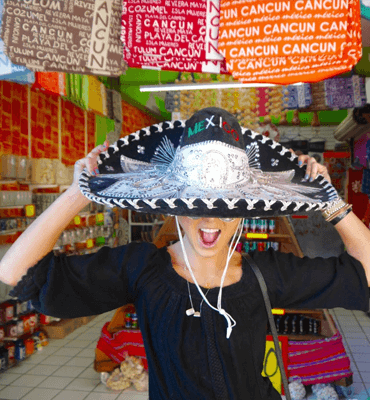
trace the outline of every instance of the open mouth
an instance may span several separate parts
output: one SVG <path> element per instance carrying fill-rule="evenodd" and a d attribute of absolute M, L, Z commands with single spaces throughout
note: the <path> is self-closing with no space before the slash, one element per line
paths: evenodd
<path fill-rule="evenodd" d="M 204 247 L 210 247 L 214 246 L 217 242 L 220 236 L 221 232 L 221 230 L 217 229 L 208 229 L 204 228 L 199 230 L 200 234 L 201 242 Z"/>

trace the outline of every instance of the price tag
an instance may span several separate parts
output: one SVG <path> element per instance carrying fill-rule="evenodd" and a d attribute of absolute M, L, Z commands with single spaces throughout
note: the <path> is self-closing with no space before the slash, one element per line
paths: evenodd
<path fill-rule="evenodd" d="M 103 213 L 100 213 L 96 214 L 96 224 L 99 225 L 103 225 L 104 223 L 104 215 Z"/>
<path fill-rule="evenodd" d="M 90 249 L 94 247 L 94 240 L 92 239 L 88 239 L 86 243 L 87 250 L 88 249 Z"/>
<path fill-rule="evenodd" d="M 35 217 L 35 205 L 31 204 L 32 205 L 26 205 L 25 208 L 25 216 L 29 218 Z"/>
<path fill-rule="evenodd" d="M 267 239 L 269 238 L 269 234 L 265 233 L 254 233 L 250 232 L 252 233 L 246 233 L 245 237 L 248 239 Z"/>
<path fill-rule="evenodd" d="M 77 215 L 77 216 L 74 217 L 74 223 L 76 226 L 80 226 L 81 224 L 81 217 Z"/>

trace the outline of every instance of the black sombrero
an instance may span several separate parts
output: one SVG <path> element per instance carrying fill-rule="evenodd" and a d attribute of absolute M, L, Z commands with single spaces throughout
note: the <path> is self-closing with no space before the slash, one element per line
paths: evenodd
<path fill-rule="evenodd" d="M 260 134 L 241 127 L 233 115 L 219 108 L 207 108 L 197 112 L 187 121 L 178 120 L 165 122 L 142 129 L 119 140 L 99 156 L 99 176 L 92 176 L 85 169 L 80 178 L 79 183 L 82 193 L 91 200 L 114 207 L 116 206 L 141 212 L 188 216 L 219 217 L 257 217 L 285 215 L 325 209 L 339 197 L 333 186 L 320 175 L 312 183 L 305 179 L 306 166 L 298 166 L 297 157 L 282 145 Z"/>

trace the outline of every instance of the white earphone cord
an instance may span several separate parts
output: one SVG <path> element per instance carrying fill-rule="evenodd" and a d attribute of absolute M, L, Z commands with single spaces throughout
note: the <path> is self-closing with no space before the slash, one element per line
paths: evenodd
<path fill-rule="evenodd" d="M 240 239 L 242 233 L 244 218 L 239 225 L 234 234 L 229 247 L 227 259 L 224 271 L 221 280 L 217 304 L 217 308 L 211 305 L 198 284 L 194 275 L 192 269 L 188 260 L 183 241 L 179 224 L 177 216 L 175 216 L 176 224 L 179 236 L 181 247 L 183 252 L 184 258 L 186 265 L 197 288 L 202 297 L 209 307 L 216 311 L 226 319 L 228 325 L 227 329 L 226 338 L 229 339 L 233 328 L 236 324 L 236 322 L 231 315 L 226 312 L 222 307 L 222 289 L 223 285 L 226 275 L 229 263 L 232 256 Z M 238 239 L 235 241 L 238 230 L 239 229 Z"/>

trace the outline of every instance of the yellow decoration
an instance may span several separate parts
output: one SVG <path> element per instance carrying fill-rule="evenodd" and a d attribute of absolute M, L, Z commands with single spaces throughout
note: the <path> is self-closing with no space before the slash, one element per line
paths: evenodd
<path fill-rule="evenodd" d="M 35 217 L 35 205 L 31 204 L 32 205 L 26 205 L 24 208 L 25 212 L 25 216 L 29 218 Z"/>
<path fill-rule="evenodd" d="M 101 225 L 104 224 L 104 215 L 103 213 L 100 213 L 96 214 L 96 223 L 97 225 Z"/>
<path fill-rule="evenodd" d="M 277 315 L 285 315 L 285 309 L 279 309 L 275 308 L 273 309 L 272 310 L 272 314 Z"/>
<path fill-rule="evenodd" d="M 267 239 L 269 238 L 269 234 L 265 233 L 254 233 L 250 232 L 252 233 L 246 233 L 245 236 L 248 239 Z"/>
<path fill-rule="evenodd" d="M 281 394 L 282 379 L 279 367 L 275 350 L 274 341 L 266 341 L 265 357 L 264 358 L 262 376 L 269 378 L 274 388 Z M 282 345 L 280 341 L 279 342 L 280 349 Z"/>

